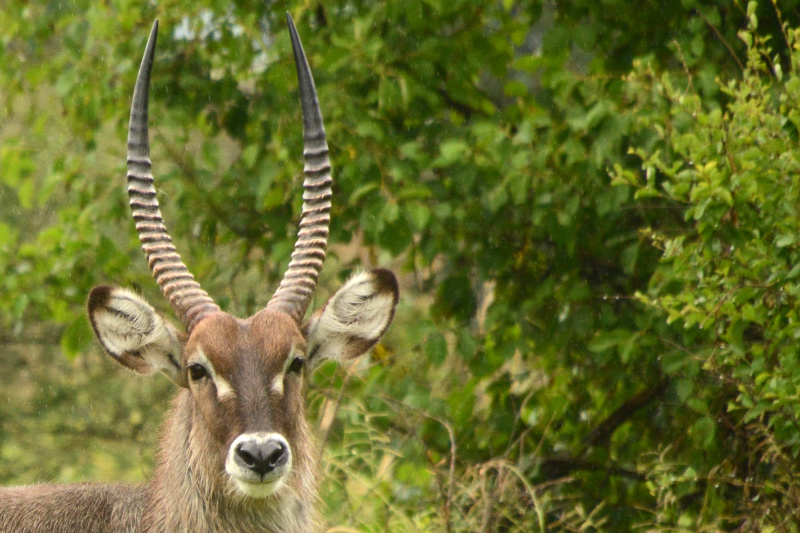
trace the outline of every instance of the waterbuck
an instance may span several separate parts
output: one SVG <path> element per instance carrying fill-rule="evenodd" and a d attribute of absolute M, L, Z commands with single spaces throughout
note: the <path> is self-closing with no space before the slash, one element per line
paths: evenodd
<path fill-rule="evenodd" d="M 95 334 L 105 350 L 120 364 L 142 375 L 162 371 L 180 387 L 163 426 L 154 478 L 145 486 L 88 483 L 10 488 L 0 491 L 0 533 L 41 532 L 313 532 L 320 528 L 317 510 L 317 456 L 303 401 L 304 375 L 323 359 L 348 360 L 363 354 L 377 342 L 391 323 L 398 297 L 397 278 L 388 270 L 376 269 L 354 276 L 321 309 L 303 321 L 325 257 L 330 217 L 331 178 L 326 137 L 311 72 L 291 17 L 287 16 L 299 84 L 303 116 L 305 172 L 303 206 L 297 242 L 286 274 L 267 306 L 245 321 L 221 311 L 188 271 L 167 233 L 156 197 L 149 156 L 148 111 L 149 85 L 159 23 L 154 23 L 136 81 L 128 137 L 128 193 L 137 231 L 152 274 L 186 330 L 185 334 L 159 315 L 149 303 L 131 290 L 105 286 L 93 288 L 88 299 L 88 312 Z"/>

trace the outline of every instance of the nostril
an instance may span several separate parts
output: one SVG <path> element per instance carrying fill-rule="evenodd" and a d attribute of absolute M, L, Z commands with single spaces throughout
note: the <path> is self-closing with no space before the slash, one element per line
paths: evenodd
<path fill-rule="evenodd" d="M 249 467 L 254 466 L 258 461 L 258 457 L 251 452 L 252 447 L 246 446 L 246 442 L 245 445 L 241 444 L 236 447 L 236 453 L 239 458 Z"/>
<path fill-rule="evenodd" d="M 266 459 L 269 465 L 273 468 L 279 465 L 282 461 L 285 462 L 286 456 L 285 452 L 285 448 L 281 442 L 275 442 L 276 446 L 269 454 Z"/>
<path fill-rule="evenodd" d="M 285 444 L 272 438 L 271 440 L 264 442 L 256 440 L 249 440 L 239 443 L 235 449 L 235 461 L 244 467 L 262 476 L 287 463 L 288 459 L 288 450 Z"/>

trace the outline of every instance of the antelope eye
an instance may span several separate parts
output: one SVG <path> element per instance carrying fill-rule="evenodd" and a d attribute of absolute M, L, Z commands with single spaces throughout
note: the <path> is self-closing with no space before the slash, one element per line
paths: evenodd
<path fill-rule="evenodd" d="M 208 374 L 204 366 L 197 363 L 193 363 L 188 366 L 188 371 L 190 378 L 194 381 L 198 381 L 208 376 Z"/>
<path fill-rule="evenodd" d="M 295 357 L 292 361 L 289 366 L 289 371 L 296 373 L 300 373 L 305 365 L 306 359 L 305 357 Z"/>

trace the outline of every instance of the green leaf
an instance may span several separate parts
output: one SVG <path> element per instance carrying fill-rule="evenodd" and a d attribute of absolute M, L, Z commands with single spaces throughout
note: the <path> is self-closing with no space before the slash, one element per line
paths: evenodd
<path fill-rule="evenodd" d="M 470 149 L 468 144 L 461 140 L 449 140 L 443 142 L 440 146 L 440 156 L 434 160 L 433 165 L 437 167 L 448 167 L 458 162 L 464 161 L 469 153 Z"/>
<path fill-rule="evenodd" d="M 426 205 L 418 204 L 410 204 L 404 207 L 408 216 L 411 221 L 413 230 L 417 233 L 424 231 L 428 226 L 431 215 L 430 209 Z"/>
<path fill-rule="evenodd" d="M 258 145 L 253 144 L 246 147 L 241 154 L 241 158 L 243 166 L 248 169 L 252 169 L 254 166 L 258 155 L 259 149 Z"/>
<path fill-rule="evenodd" d="M 349 205 L 353 206 L 358 204 L 359 200 L 363 197 L 376 190 L 380 187 L 378 183 L 371 182 L 360 186 L 351 194 L 348 200 Z"/>
<path fill-rule="evenodd" d="M 61 350 L 68 358 L 73 359 L 88 345 L 92 338 L 91 331 L 89 327 L 88 321 L 82 313 L 66 327 L 61 337 L 60 342 Z"/>
<path fill-rule="evenodd" d="M 775 241 L 776 248 L 782 248 L 793 245 L 796 241 L 796 237 L 792 234 L 784 234 L 777 237 Z"/>
<path fill-rule="evenodd" d="M 431 363 L 437 367 L 441 366 L 445 361 L 448 351 L 447 343 L 445 337 L 437 332 L 429 336 L 425 345 L 425 353 Z"/>
<path fill-rule="evenodd" d="M 370 121 L 364 121 L 359 123 L 356 128 L 356 132 L 360 137 L 371 138 L 378 142 L 382 142 L 384 135 L 384 130 L 378 123 Z"/>
<path fill-rule="evenodd" d="M 604 351 L 617 346 L 622 343 L 629 341 L 633 334 L 629 331 L 622 329 L 616 329 L 611 331 L 600 331 L 589 341 L 588 346 L 589 350 L 595 353 Z"/>
<path fill-rule="evenodd" d="M 458 274 L 454 274 L 442 281 L 437 290 L 436 301 L 432 310 L 434 314 L 443 317 L 452 317 L 460 321 L 464 321 L 470 319 L 473 315 L 477 307 L 477 301 L 472 287 L 472 283 L 468 277 Z"/>

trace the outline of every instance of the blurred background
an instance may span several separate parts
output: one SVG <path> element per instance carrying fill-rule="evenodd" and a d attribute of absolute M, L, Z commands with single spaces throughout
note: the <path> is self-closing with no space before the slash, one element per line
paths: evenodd
<path fill-rule="evenodd" d="M 158 429 L 175 388 L 162 376 L 144 380 L 123 371 L 93 341 L 83 305 L 89 290 L 98 283 L 133 287 L 171 317 L 147 268 L 129 214 L 125 189 L 125 140 L 132 86 L 152 21 L 161 22 L 149 107 L 152 154 L 163 214 L 185 262 L 222 308 L 245 317 L 267 303 L 289 261 L 301 205 L 302 162 L 300 105 L 284 12 L 293 15 L 315 76 L 335 170 L 332 244 L 313 309 L 357 269 L 385 265 L 401 277 L 402 298 L 394 325 L 372 355 L 344 368 L 328 363 L 310 380 L 307 406 L 323 450 L 323 498 L 330 531 L 797 531 L 800 520 L 800 362 L 798 358 L 800 274 L 800 101 L 800 0 L 625 1 L 621 0 L 186 1 L 1 0 L 0 33 L 0 484 L 91 480 L 141 482 L 151 476 Z"/>

